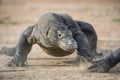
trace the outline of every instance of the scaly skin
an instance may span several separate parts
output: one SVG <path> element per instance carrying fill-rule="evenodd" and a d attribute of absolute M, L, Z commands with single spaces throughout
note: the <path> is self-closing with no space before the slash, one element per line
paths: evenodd
<path fill-rule="evenodd" d="M 61 57 L 69 55 L 73 53 L 75 49 L 78 51 L 77 54 L 77 56 L 83 56 L 83 58 L 89 61 L 91 61 L 96 57 L 94 56 L 98 55 L 96 51 L 97 36 L 95 31 L 92 26 L 88 23 L 80 21 L 73 20 L 69 15 L 65 14 L 48 13 L 44 15 L 40 17 L 40 18 L 35 25 L 28 27 L 21 33 L 20 38 L 15 48 L 15 55 L 13 59 L 8 63 L 8 66 L 12 66 L 14 65 L 19 66 L 20 63 L 22 65 L 20 66 L 25 66 L 25 62 L 27 61 L 27 56 L 31 50 L 31 49 L 34 44 L 38 44 L 47 54 L 54 56 Z M 77 60 L 79 60 L 78 58 Z"/>

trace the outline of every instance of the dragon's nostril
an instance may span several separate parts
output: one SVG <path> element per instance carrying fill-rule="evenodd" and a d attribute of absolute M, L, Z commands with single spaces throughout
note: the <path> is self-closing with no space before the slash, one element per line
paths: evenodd
<path fill-rule="evenodd" d="M 73 45 L 73 42 L 71 41 L 68 42 L 69 45 Z"/>

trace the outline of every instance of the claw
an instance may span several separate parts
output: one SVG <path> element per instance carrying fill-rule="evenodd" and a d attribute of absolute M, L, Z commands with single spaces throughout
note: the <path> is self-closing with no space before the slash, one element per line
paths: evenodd
<path fill-rule="evenodd" d="M 91 72 L 97 72 L 101 73 L 108 72 L 109 71 L 111 67 L 107 64 L 105 60 L 103 60 L 105 59 L 101 60 L 96 63 L 87 69 Z"/>
<path fill-rule="evenodd" d="M 25 66 L 25 62 L 15 61 L 17 60 L 12 59 L 11 61 L 6 64 L 6 66 L 11 67 L 24 67 Z M 26 63 L 27 63 L 27 62 L 26 61 Z"/>

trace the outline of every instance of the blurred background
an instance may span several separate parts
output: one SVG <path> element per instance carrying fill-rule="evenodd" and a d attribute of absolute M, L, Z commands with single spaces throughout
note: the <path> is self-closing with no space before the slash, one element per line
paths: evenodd
<path fill-rule="evenodd" d="M 2 46 L 12 47 L 10 46 L 15 46 L 23 29 L 30 25 L 32 25 L 36 23 L 36 22 L 40 17 L 42 15 L 49 12 L 60 13 L 64 13 L 68 14 L 74 18 L 72 19 L 78 20 L 85 21 L 93 25 L 94 29 L 95 29 L 98 36 L 98 42 L 97 47 L 98 45 L 98 51 L 103 52 L 105 56 L 110 54 L 111 52 L 120 47 L 120 0 L 0 0 L 0 50 Z M 75 64 L 68 64 L 63 62 L 68 61 L 70 61 L 75 59 L 76 57 L 76 53 L 66 57 L 59 58 L 53 57 L 48 55 L 43 52 L 39 46 L 35 45 L 36 46 L 33 46 L 32 50 L 28 57 L 28 68 L 27 66 L 23 68 L 18 68 L 14 67 L 10 68 L 3 66 L 5 65 L 10 61 L 12 57 L 9 57 L 5 55 L 0 55 L 0 80 L 81 80 L 120 80 L 120 65 L 117 66 L 110 71 L 110 73 L 106 73 L 102 74 L 96 73 L 83 72 L 88 65 L 88 64 L 77 66 L 73 65 Z"/>
<path fill-rule="evenodd" d="M 17 41 L 18 36 L 23 28 L 33 24 L 38 20 L 40 16 L 48 12 L 62 13 L 66 13 L 72 16 L 74 18 L 72 19 L 78 20 L 85 21 L 92 24 L 94 27 L 97 33 L 99 41 L 98 44 L 98 46 L 104 49 L 108 49 L 120 47 L 120 0 L 0 0 L 0 39 L 1 37 L 0 41 L 1 45 L 7 44 L 6 43 L 11 45 L 12 44 Z"/>
<path fill-rule="evenodd" d="M 73 19 L 78 20 L 85 21 L 93 25 L 97 33 L 98 37 L 98 47 L 102 48 L 103 49 L 114 49 L 120 47 L 120 0 L 0 0 L 0 45 L 12 45 L 16 44 L 17 40 L 18 40 L 20 32 L 26 27 L 30 25 L 33 25 L 38 20 L 40 16 L 48 12 L 62 13 L 66 13 L 73 17 Z"/>

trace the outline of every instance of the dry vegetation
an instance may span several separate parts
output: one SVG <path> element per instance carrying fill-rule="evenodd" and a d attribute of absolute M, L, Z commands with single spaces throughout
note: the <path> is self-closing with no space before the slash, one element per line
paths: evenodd
<path fill-rule="evenodd" d="M 112 51 L 119 47 L 120 47 L 120 0 L 0 0 L 0 47 L 7 46 L 12 47 L 10 46 L 14 46 L 17 42 L 19 38 L 20 32 L 26 27 L 35 23 L 41 15 L 47 12 L 66 13 L 72 16 L 74 19 L 79 20 L 86 21 L 92 24 L 94 27 L 98 35 L 98 51 L 103 51 L 104 55 L 107 55 Z M 52 57 L 44 53 L 39 47 L 39 46 L 35 45 L 32 50 L 28 57 L 28 66 L 23 68 L 18 68 L 16 67 L 10 68 L 3 66 L 12 58 L 5 55 L 0 55 L 0 80 L 119 80 L 120 78 L 120 65 L 118 65 L 109 72 L 107 73 L 92 73 L 85 71 L 86 65 L 89 66 L 86 64 L 81 64 L 80 66 L 76 66 L 73 64 L 68 64 L 63 62 L 68 61 L 70 61 L 75 59 L 75 53 L 69 56 L 61 58 Z"/>

